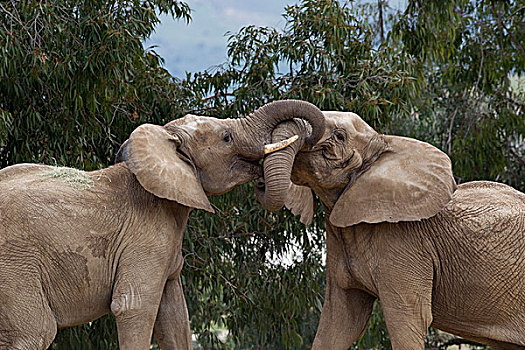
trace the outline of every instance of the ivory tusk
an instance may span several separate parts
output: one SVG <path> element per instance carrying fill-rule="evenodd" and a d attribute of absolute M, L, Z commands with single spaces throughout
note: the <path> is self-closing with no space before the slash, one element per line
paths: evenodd
<path fill-rule="evenodd" d="M 298 135 L 294 135 L 294 136 L 276 143 L 269 144 L 264 146 L 264 155 L 269 154 L 282 149 L 290 145 L 298 139 Z"/>

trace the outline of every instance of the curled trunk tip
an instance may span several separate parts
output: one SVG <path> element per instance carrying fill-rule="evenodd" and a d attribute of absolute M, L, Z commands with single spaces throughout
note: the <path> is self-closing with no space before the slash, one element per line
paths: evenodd
<path fill-rule="evenodd" d="M 267 104 L 253 112 L 250 116 L 255 121 L 262 125 L 263 123 L 268 128 L 270 132 L 281 122 L 295 118 L 299 118 L 308 122 L 312 128 L 312 133 L 306 138 L 305 143 L 307 147 L 311 148 L 318 142 L 323 135 L 325 130 L 325 119 L 322 111 L 310 102 L 298 100 L 279 100 Z"/>

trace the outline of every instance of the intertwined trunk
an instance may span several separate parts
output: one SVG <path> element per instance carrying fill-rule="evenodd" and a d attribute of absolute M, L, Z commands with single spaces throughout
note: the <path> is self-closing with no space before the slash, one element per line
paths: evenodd
<path fill-rule="evenodd" d="M 320 110 L 312 104 L 304 101 L 294 100 L 283 100 L 269 103 L 255 111 L 246 118 L 238 119 L 241 126 L 239 134 L 234 136 L 238 138 L 238 143 L 243 148 L 242 153 L 246 158 L 253 159 L 262 159 L 264 155 L 264 145 L 271 142 L 271 134 L 278 124 L 284 121 L 296 118 L 304 120 L 310 125 L 312 130 L 310 134 L 304 141 L 307 147 L 311 147 L 317 143 L 324 133 L 325 127 L 325 121 L 324 116 Z"/>
<path fill-rule="evenodd" d="M 278 125 L 272 133 L 272 142 L 278 142 L 288 138 L 293 135 L 299 135 L 298 141 L 283 149 L 267 155 L 263 163 L 264 171 L 264 182 L 256 184 L 256 196 L 266 210 L 278 210 L 284 205 L 291 181 L 291 173 L 295 156 L 307 143 L 310 127 L 299 119 L 285 122 Z"/>

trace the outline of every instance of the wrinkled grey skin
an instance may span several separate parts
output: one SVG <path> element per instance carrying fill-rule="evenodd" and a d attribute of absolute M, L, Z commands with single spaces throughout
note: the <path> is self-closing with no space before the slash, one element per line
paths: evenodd
<path fill-rule="evenodd" d="M 525 349 L 525 194 L 503 184 L 483 180 L 454 186 L 448 157 L 430 145 L 404 138 L 378 134 L 353 113 L 324 112 L 327 120 L 325 135 L 312 150 L 301 150 L 300 144 L 295 146 L 299 154 L 285 150 L 270 154 L 264 161 L 265 174 L 274 167 L 284 169 L 283 163 L 292 164 L 294 168 L 281 170 L 291 175 L 292 183 L 278 184 L 280 188 L 289 186 L 292 198 L 278 198 L 267 206 L 273 209 L 285 203 L 294 213 L 302 215 L 302 221 L 308 223 L 313 215 L 312 190 L 318 195 L 325 209 L 326 221 L 326 286 L 324 303 L 313 349 L 322 350 L 346 349 L 363 334 L 371 314 L 374 300 L 380 299 L 393 349 L 423 349 L 425 336 L 430 326 L 476 341 L 490 345 L 493 349 Z M 274 131 L 274 142 L 304 129 L 300 122 L 285 122 Z M 260 179 L 258 195 L 266 205 L 265 192 L 272 191 Z"/>
<path fill-rule="evenodd" d="M 234 186 L 251 180 L 261 174 L 260 161 L 264 144 L 270 137 L 270 132 L 280 120 L 294 116 L 308 119 L 317 131 L 310 142 L 315 143 L 324 131 L 324 120 L 320 111 L 311 105 L 292 101 L 280 101 L 261 108 L 247 118 L 224 120 L 190 115 L 162 126 L 146 124 L 137 128 L 123 145 L 117 157 L 118 164 L 105 169 L 91 172 L 33 164 L 19 164 L 0 170 L 0 349 L 46 349 L 54 339 L 57 329 L 92 321 L 110 312 L 116 315 L 120 349 L 148 349 L 153 331 L 161 349 L 191 349 L 191 338 L 188 316 L 180 276 L 183 260 L 181 249 L 183 231 L 192 207 L 213 211 L 206 195 L 226 192 Z"/>

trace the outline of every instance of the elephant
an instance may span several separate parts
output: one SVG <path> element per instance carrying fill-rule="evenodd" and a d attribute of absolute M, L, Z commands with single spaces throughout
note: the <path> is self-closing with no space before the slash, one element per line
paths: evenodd
<path fill-rule="evenodd" d="M 312 192 L 316 194 L 323 206 L 326 219 L 326 285 L 324 301 L 313 346 L 317 350 L 347 349 L 362 336 L 369 320 L 375 299 L 380 301 L 393 349 L 423 349 L 428 327 L 434 327 L 490 346 L 494 349 L 525 349 L 525 194 L 505 184 L 486 181 L 473 181 L 456 185 L 449 157 L 434 146 L 415 139 L 378 133 L 356 114 L 348 112 L 325 111 L 326 127 L 324 136 L 312 149 L 304 148 L 301 141 L 267 156 L 264 161 L 264 176 L 256 182 L 256 195 L 265 208 L 275 211 L 285 205 L 307 225 L 311 222 L 315 210 Z M 274 142 L 293 134 L 304 135 L 308 127 L 301 120 L 290 120 L 280 124 L 271 135 Z"/>
<path fill-rule="evenodd" d="M 269 103 L 244 118 L 222 119 L 192 115 L 171 121 L 164 126 L 149 124 L 139 125 L 121 146 L 114 165 L 104 169 L 88 172 L 74 169 L 35 164 L 19 164 L 0 169 L 0 349 L 46 349 L 54 339 L 57 329 L 86 323 L 111 312 L 115 315 L 120 349 L 149 349 L 152 332 L 162 349 L 192 349 L 188 315 L 180 277 L 183 261 L 181 249 L 183 232 L 192 208 L 215 212 L 207 196 L 226 193 L 235 186 L 252 180 L 262 173 L 261 160 L 273 129 L 281 121 L 295 117 L 304 119 L 313 129 L 308 142 L 313 146 L 324 133 L 324 115 L 315 106 L 301 101 L 288 100 Z"/>

